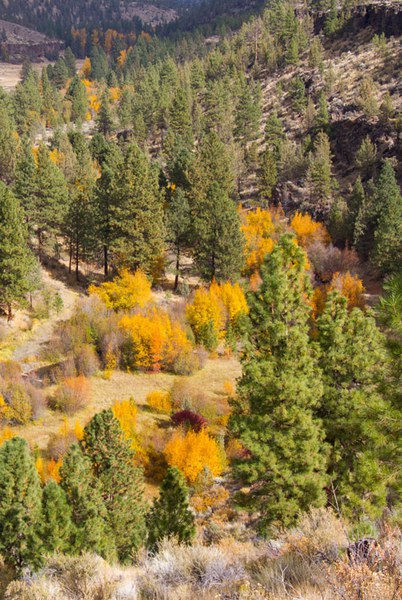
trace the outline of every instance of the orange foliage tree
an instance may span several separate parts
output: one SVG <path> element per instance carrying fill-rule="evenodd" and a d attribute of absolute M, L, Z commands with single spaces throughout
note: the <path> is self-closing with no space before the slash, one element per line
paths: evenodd
<path fill-rule="evenodd" d="M 174 371 L 175 363 L 183 356 L 192 353 L 192 345 L 185 332 L 179 323 L 173 321 L 166 312 L 156 308 L 152 308 L 146 313 L 124 316 L 120 322 L 120 328 L 127 338 L 123 352 L 125 365 L 131 369 L 142 369 L 157 372 L 162 370 L 169 371 Z"/>
<path fill-rule="evenodd" d="M 235 335 L 243 317 L 248 314 L 248 307 L 244 293 L 240 285 L 228 282 L 223 284 L 218 284 L 215 280 L 211 285 L 209 289 L 201 288 L 196 291 L 192 302 L 187 306 L 186 313 L 187 319 L 194 333 L 197 343 L 203 344 L 207 348 L 213 350 L 217 347 L 219 341 L 226 338 L 229 332 Z"/>
<path fill-rule="evenodd" d="M 272 236 L 275 230 L 271 214 L 268 210 L 263 210 L 259 208 L 257 210 L 243 215 L 243 219 L 242 229 L 246 242 L 245 246 L 246 262 L 246 272 L 251 274 L 259 270 L 264 261 L 266 255 L 272 252 L 274 246 L 274 242 Z"/>
<path fill-rule="evenodd" d="M 60 474 L 60 469 L 62 465 L 62 460 L 60 457 L 56 462 L 53 458 L 48 461 L 40 456 L 36 460 L 35 465 L 38 473 L 40 477 L 43 484 L 47 483 L 51 479 L 58 483 L 59 483 L 61 479 Z"/>
<path fill-rule="evenodd" d="M 132 396 L 130 399 L 115 402 L 112 407 L 112 411 L 114 416 L 119 422 L 126 439 L 131 440 L 136 439 L 136 430 L 138 409 Z"/>
<path fill-rule="evenodd" d="M 214 477 L 220 476 L 226 465 L 226 461 L 224 453 L 214 438 L 210 436 L 206 430 L 202 429 L 199 433 L 189 430 L 184 436 L 182 432 L 175 433 L 167 444 L 164 452 L 166 460 L 169 465 L 178 467 L 184 474 L 190 483 L 194 484 L 199 476 L 207 469 L 211 472 Z"/>
<path fill-rule="evenodd" d="M 115 311 L 124 310 L 129 310 L 138 307 L 143 308 L 152 300 L 151 284 L 146 275 L 140 269 L 133 273 L 125 269 L 111 282 L 106 282 L 98 286 L 90 285 L 88 294 L 97 296 L 102 299 L 107 308 Z"/>
<path fill-rule="evenodd" d="M 158 391 L 154 391 L 149 393 L 146 398 L 148 405 L 154 409 L 159 412 L 166 413 L 170 413 L 172 408 L 172 404 L 170 395 L 168 392 Z"/>
<path fill-rule="evenodd" d="M 335 273 L 329 285 L 323 285 L 315 288 L 312 300 L 313 310 L 313 317 L 316 318 L 323 312 L 328 294 L 334 290 L 338 290 L 347 300 L 347 305 L 349 310 L 356 307 L 363 309 L 365 306 L 364 294 L 365 290 L 363 283 L 357 275 L 353 275 L 349 271 L 345 273 Z"/>
<path fill-rule="evenodd" d="M 299 243 L 303 248 L 307 248 L 310 245 L 316 242 L 321 242 L 325 244 L 329 244 L 331 240 L 328 232 L 323 224 L 313 220 L 310 215 L 297 212 L 292 219 L 290 224 L 297 237 Z"/>

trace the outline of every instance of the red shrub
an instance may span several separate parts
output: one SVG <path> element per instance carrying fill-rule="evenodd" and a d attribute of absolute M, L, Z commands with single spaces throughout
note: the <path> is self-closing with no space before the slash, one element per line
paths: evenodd
<path fill-rule="evenodd" d="M 173 426 L 178 427 L 183 426 L 186 430 L 191 429 L 196 432 L 202 431 L 200 430 L 205 427 L 207 423 L 203 416 L 200 415 L 189 410 L 182 410 L 174 414 L 171 419 Z"/>

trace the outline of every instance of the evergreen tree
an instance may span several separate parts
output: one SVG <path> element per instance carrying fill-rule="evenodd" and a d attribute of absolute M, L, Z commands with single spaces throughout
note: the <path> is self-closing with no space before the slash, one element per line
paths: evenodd
<path fill-rule="evenodd" d="M 27 234 L 24 214 L 14 194 L 0 181 L 0 303 L 7 311 L 8 320 L 12 319 L 13 306 L 19 306 L 25 303 L 29 285 L 28 277 L 32 264 L 27 244 Z"/>
<path fill-rule="evenodd" d="M 377 226 L 374 237 L 374 247 L 372 259 L 381 272 L 385 274 L 395 273 L 401 271 L 402 246 L 402 196 L 395 175 L 394 169 L 389 161 L 385 161 L 376 190 L 376 196 L 377 202 L 384 200 L 379 206 L 380 213 Z"/>
<path fill-rule="evenodd" d="M 185 192 L 178 187 L 171 196 L 167 209 L 167 237 L 173 252 L 175 253 L 175 277 L 174 290 L 177 290 L 179 281 L 181 266 L 181 258 L 184 249 L 189 247 L 191 243 L 192 226 L 190 206 Z"/>
<path fill-rule="evenodd" d="M 187 148 L 192 149 L 194 142 L 193 138 L 192 123 L 190 105 L 189 90 L 184 87 L 180 87 L 176 92 L 170 109 L 169 122 L 171 128 L 174 134 L 182 140 L 183 145 Z"/>
<path fill-rule="evenodd" d="M 196 241 L 194 251 L 196 266 L 202 278 L 210 283 L 215 277 L 218 281 L 235 280 L 239 277 L 244 262 L 244 241 L 240 226 L 240 218 L 235 204 L 220 187 L 215 181 L 210 187 L 205 198 L 199 201 L 194 207 L 193 211 L 194 233 Z"/>
<path fill-rule="evenodd" d="M 43 144 L 39 147 L 37 159 L 37 164 L 36 187 L 35 198 L 32 209 L 32 223 L 38 239 L 39 249 L 39 256 L 42 256 L 44 239 L 45 235 L 51 235 L 60 232 L 61 227 L 65 214 L 68 201 L 68 192 L 66 182 L 61 171 L 51 160 L 48 149 Z"/>
<path fill-rule="evenodd" d="M 18 140 L 15 134 L 15 124 L 11 116 L 11 106 L 6 96 L 5 96 L 0 89 L 0 121 L 1 125 L 0 132 L 0 179 L 8 184 L 12 181 L 16 164 L 16 160 Z"/>
<path fill-rule="evenodd" d="M 69 272 L 72 272 L 72 264 L 73 260 L 75 264 L 75 273 L 77 281 L 79 280 L 79 271 L 80 261 L 91 252 L 95 243 L 94 234 L 94 209 L 92 201 L 96 183 L 97 173 L 95 169 L 88 149 L 84 141 L 84 146 L 76 152 L 77 157 L 74 177 L 69 186 L 69 202 L 63 225 L 63 230 L 68 246 L 70 259 L 69 262 Z"/>
<path fill-rule="evenodd" d="M 315 219 L 322 220 L 326 220 L 330 212 L 334 194 L 334 181 L 332 175 L 332 163 L 329 138 L 322 130 L 318 134 L 314 144 L 314 151 L 310 158 L 310 163 L 307 175 L 307 179 L 310 191 L 309 196 L 303 203 L 303 208 L 309 212 Z"/>
<path fill-rule="evenodd" d="M 192 186 L 192 193 L 195 198 L 204 198 L 213 181 L 217 183 L 222 192 L 232 196 L 234 189 L 234 176 L 232 158 L 227 149 L 215 132 L 210 132 L 202 138 L 199 145 L 197 157 L 195 161 L 191 178 Z"/>
<path fill-rule="evenodd" d="M 364 180 L 374 177 L 374 170 L 377 158 L 377 149 L 375 145 L 371 141 L 370 137 L 366 136 L 363 140 L 361 145 L 358 150 L 355 157 L 356 165 L 359 169 Z"/>
<path fill-rule="evenodd" d="M 356 179 L 348 205 L 348 240 L 353 243 L 355 239 L 355 233 L 356 223 L 359 212 L 365 201 L 365 194 L 362 182 L 360 176 Z"/>
<path fill-rule="evenodd" d="M 20 573 L 25 567 L 34 568 L 40 566 L 42 559 L 42 544 L 40 538 L 41 500 L 42 495 L 39 478 L 35 466 L 33 458 L 26 442 L 20 438 L 14 438 L 9 441 L 6 441 L 0 449 L 0 549 L 4 562 L 13 567 Z"/>
<path fill-rule="evenodd" d="M 119 204 L 120 198 L 118 182 L 118 176 L 123 166 L 123 157 L 117 145 L 108 142 L 103 138 L 104 145 L 98 154 L 97 158 L 101 165 L 101 177 L 98 179 L 96 192 L 94 198 L 94 209 L 95 231 L 98 242 L 102 247 L 104 274 L 107 277 L 109 273 L 110 261 L 110 252 L 118 236 L 118 231 L 113 216 L 117 211 Z"/>
<path fill-rule="evenodd" d="M 315 123 L 316 127 L 324 130 L 328 127 L 330 120 L 330 116 L 329 114 L 327 101 L 325 95 L 323 91 L 321 91 L 318 102 L 318 109 L 316 114 Z"/>
<path fill-rule="evenodd" d="M 159 498 L 155 500 L 147 518 L 148 528 L 148 546 L 152 551 L 156 550 L 158 543 L 164 539 L 174 537 L 180 543 L 190 544 L 195 536 L 195 525 L 194 516 L 189 505 L 189 494 L 185 479 L 180 470 L 175 467 L 168 469 L 166 476 L 162 483 L 160 491 Z"/>
<path fill-rule="evenodd" d="M 84 452 L 90 458 L 95 476 L 100 481 L 104 502 L 108 511 L 110 523 L 115 536 L 116 545 L 120 561 L 128 561 L 132 555 L 143 543 L 145 531 L 145 509 L 143 495 L 143 475 L 141 470 L 135 467 L 133 462 L 134 454 L 111 410 L 105 410 L 93 417 L 85 429 L 81 444 Z"/>
<path fill-rule="evenodd" d="M 114 559 L 116 555 L 116 550 L 112 532 L 108 520 L 108 514 L 102 498 L 100 487 L 93 473 L 90 459 L 84 455 L 78 444 L 73 444 L 63 459 L 63 464 L 60 470 L 61 480 L 60 484 L 66 494 L 67 500 L 72 510 L 73 532 L 71 546 L 74 552 L 80 553 L 85 551 L 97 553 L 107 559 Z"/>
<path fill-rule="evenodd" d="M 323 391 L 321 373 L 317 363 L 316 352 L 309 338 L 310 289 L 304 252 L 294 243 L 294 237 L 288 234 L 283 236 L 267 258 L 261 270 L 262 283 L 259 290 L 249 296 L 250 315 L 249 340 L 242 360 L 243 375 L 239 383 L 237 396 L 233 403 L 233 411 L 229 427 L 248 453 L 248 457 L 236 464 L 236 474 L 251 487 L 247 503 L 261 511 L 261 526 L 264 531 L 272 524 L 289 525 L 296 520 L 300 511 L 326 503 L 324 495 L 326 458 L 322 427 L 314 412 L 320 404 Z"/>
<path fill-rule="evenodd" d="M 272 151 L 275 157 L 276 161 L 278 161 L 280 157 L 282 145 L 285 138 L 285 134 L 282 122 L 278 117 L 277 112 L 273 111 L 268 117 L 265 129 L 265 137 L 267 148 Z"/>
<path fill-rule="evenodd" d="M 106 137 L 110 135 L 113 130 L 114 122 L 111 110 L 110 103 L 110 99 L 109 92 L 107 91 L 102 95 L 100 108 L 97 117 L 97 130 L 101 133 Z"/>
<path fill-rule="evenodd" d="M 67 501 L 66 495 L 63 489 L 54 481 L 49 481 L 43 490 L 42 505 L 43 503 L 42 514 L 42 521 L 41 536 L 43 540 L 45 551 L 51 554 L 61 552 L 68 552 L 70 548 L 73 527 L 71 517 L 72 511 Z"/>
<path fill-rule="evenodd" d="M 76 62 L 76 58 L 72 51 L 70 47 L 68 47 L 65 51 L 64 56 L 64 60 L 70 77 L 74 77 L 76 74 L 77 69 Z"/>
<path fill-rule="evenodd" d="M 69 77 L 69 71 L 66 63 L 63 58 L 59 58 L 55 64 L 52 70 L 51 79 L 49 75 L 49 77 L 54 84 L 58 90 L 61 90 L 66 84 Z"/>
<path fill-rule="evenodd" d="M 75 75 L 72 80 L 70 85 L 67 91 L 65 98 L 71 102 L 71 117 L 72 121 L 77 122 L 81 122 L 85 120 L 88 109 L 88 100 L 87 95 L 86 88 L 84 84 L 78 75 Z"/>
<path fill-rule="evenodd" d="M 380 515 L 386 504 L 387 484 L 390 477 L 388 468 L 381 459 L 387 446 L 387 437 L 384 424 L 389 406 L 381 392 L 382 381 L 385 375 L 386 361 L 384 350 L 384 342 L 373 318 L 356 308 L 348 312 L 345 298 L 334 292 L 328 298 L 324 312 L 317 321 L 318 339 L 321 349 L 320 365 L 323 371 L 324 385 L 324 396 L 318 414 L 323 421 L 327 440 L 331 448 L 329 472 L 337 498 L 349 515 L 355 517 L 366 515 L 373 517 Z"/>
<path fill-rule="evenodd" d="M 162 199 L 158 187 L 158 172 L 150 164 L 146 156 L 140 149 L 137 144 L 133 143 L 129 147 L 117 179 L 117 204 L 113 207 L 112 226 L 115 236 L 112 246 L 112 250 L 118 263 L 124 264 L 133 269 L 140 267 L 150 272 L 162 254 L 164 237 L 163 210 Z"/>
<path fill-rule="evenodd" d="M 276 160 L 271 150 L 267 149 L 262 154 L 260 160 L 259 187 L 260 195 L 264 205 L 267 205 L 272 198 L 274 189 L 278 181 Z"/>
<path fill-rule="evenodd" d="M 31 142 L 27 137 L 22 142 L 21 152 L 17 160 L 13 190 L 24 211 L 30 233 L 32 233 L 34 225 L 32 221 L 35 206 L 36 182 L 36 176 L 37 170 Z"/>

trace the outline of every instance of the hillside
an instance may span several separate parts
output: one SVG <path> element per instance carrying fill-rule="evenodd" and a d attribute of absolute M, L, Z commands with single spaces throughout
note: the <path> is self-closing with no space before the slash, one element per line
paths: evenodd
<path fill-rule="evenodd" d="M 53 43 L 56 32 L 66 47 L 54 60 L 0 70 L 0 81 L 18 71 L 20 81 L 0 91 L 0 597 L 9 600 L 391 600 L 402 598 L 402 86 L 402 6 L 400 2 L 337 3 L 333 0 L 205 1 L 164 0 L 149 2 L 30 0 L 30 14 L 24 2 L 2 2 L 8 18 L 28 22 L 41 34 L 3 20 L 3 53 L 13 45 L 34 49 Z"/>

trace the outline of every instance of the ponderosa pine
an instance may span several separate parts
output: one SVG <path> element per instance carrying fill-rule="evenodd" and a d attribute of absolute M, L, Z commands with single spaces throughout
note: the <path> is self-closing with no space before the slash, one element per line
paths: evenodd
<path fill-rule="evenodd" d="M 300 511 L 325 504 L 326 466 L 326 450 L 322 425 L 314 414 L 321 401 L 323 390 L 322 379 L 315 348 L 309 337 L 310 296 L 311 292 L 306 266 L 306 255 L 297 245 L 293 236 L 286 234 L 280 240 L 261 268 L 262 283 L 258 290 L 249 296 L 250 315 L 249 338 L 242 360 L 243 374 L 239 383 L 230 421 L 230 430 L 245 449 L 247 457 L 237 462 L 235 469 L 237 476 L 251 488 L 245 502 L 261 512 L 260 528 L 266 532 L 272 524 L 290 525 L 296 521 Z"/>

